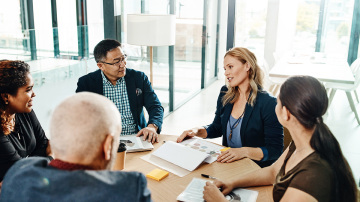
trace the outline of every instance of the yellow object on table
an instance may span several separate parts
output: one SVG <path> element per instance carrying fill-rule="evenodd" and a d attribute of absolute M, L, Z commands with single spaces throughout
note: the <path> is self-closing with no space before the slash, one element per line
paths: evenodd
<path fill-rule="evenodd" d="M 230 149 L 230 147 L 226 147 L 220 150 L 221 151 L 225 151 L 229 149 Z"/>
<path fill-rule="evenodd" d="M 146 176 L 146 177 L 159 181 L 163 179 L 169 175 L 169 172 L 165 171 L 166 170 L 155 169 L 153 170 L 149 173 Z"/>

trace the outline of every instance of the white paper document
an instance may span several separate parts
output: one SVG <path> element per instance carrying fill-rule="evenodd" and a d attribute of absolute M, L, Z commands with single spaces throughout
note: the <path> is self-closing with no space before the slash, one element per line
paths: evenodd
<path fill-rule="evenodd" d="M 206 184 L 207 180 L 205 180 L 197 178 L 193 178 L 192 180 L 186 188 L 177 198 L 177 200 L 187 202 L 200 202 L 204 201 L 203 196 L 204 187 Z M 238 188 L 236 189 L 235 189 L 227 195 L 225 196 L 228 201 L 239 202 L 256 202 L 257 197 L 259 192 L 255 191 L 246 189 Z"/>
<path fill-rule="evenodd" d="M 165 143 L 155 151 L 151 154 L 183 168 L 187 170 L 192 171 L 196 169 L 206 158 L 210 156 L 209 154 L 202 152 L 180 144 L 173 142 L 169 141 Z"/>
<path fill-rule="evenodd" d="M 154 148 L 152 144 L 150 142 L 146 141 L 144 141 L 142 136 L 138 137 L 137 138 L 135 133 L 134 135 L 126 135 L 120 136 L 120 143 L 124 143 L 126 144 L 127 152 L 131 152 L 146 151 L 151 150 Z"/>
<path fill-rule="evenodd" d="M 187 146 L 191 148 L 199 151 L 205 153 L 209 154 L 209 157 L 205 159 L 205 162 L 210 164 L 217 160 L 217 158 L 221 153 L 221 151 L 220 150 L 224 148 L 224 147 L 205 140 L 197 138 L 190 138 L 192 139 L 188 139 L 180 143 L 181 144 Z"/>
<path fill-rule="evenodd" d="M 149 154 L 141 157 L 141 159 L 142 159 L 152 164 L 170 172 L 180 177 L 183 177 L 191 173 L 191 171 L 189 171 L 181 167 L 171 163 L 158 157 L 151 154 Z"/>

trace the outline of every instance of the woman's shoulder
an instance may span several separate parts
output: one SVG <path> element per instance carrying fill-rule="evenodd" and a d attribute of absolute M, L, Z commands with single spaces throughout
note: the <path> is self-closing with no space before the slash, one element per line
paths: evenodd
<path fill-rule="evenodd" d="M 222 93 L 226 93 L 228 91 L 228 87 L 225 85 L 224 84 L 221 88 L 220 92 Z"/>
<path fill-rule="evenodd" d="M 304 159 L 301 166 L 304 170 L 314 173 L 315 173 L 318 175 L 332 176 L 333 175 L 331 166 L 330 165 L 319 153 L 315 152 L 314 152 Z"/>
<path fill-rule="evenodd" d="M 259 90 L 257 94 L 256 100 L 256 104 L 257 103 L 261 105 L 269 105 L 269 103 L 275 104 L 276 106 L 276 98 L 270 94 L 266 91 L 262 90 L 261 91 Z"/>

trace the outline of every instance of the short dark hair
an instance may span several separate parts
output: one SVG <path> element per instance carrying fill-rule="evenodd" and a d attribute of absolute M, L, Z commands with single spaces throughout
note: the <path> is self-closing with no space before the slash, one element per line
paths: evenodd
<path fill-rule="evenodd" d="M 108 52 L 118 47 L 121 47 L 121 43 L 116 40 L 112 39 L 104 39 L 97 44 L 94 49 L 94 56 L 95 60 L 97 63 L 101 61 L 104 58 L 106 58 L 107 52 Z"/>

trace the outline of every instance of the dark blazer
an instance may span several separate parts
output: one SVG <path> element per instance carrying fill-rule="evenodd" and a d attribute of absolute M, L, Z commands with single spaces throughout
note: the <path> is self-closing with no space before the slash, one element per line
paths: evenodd
<path fill-rule="evenodd" d="M 243 147 L 260 147 L 264 154 L 264 158 L 260 161 L 255 161 L 259 166 L 264 167 L 270 165 L 280 157 L 283 149 L 283 126 L 279 123 L 275 113 L 276 99 L 264 91 L 258 91 L 254 106 L 247 104 L 240 131 L 242 143 Z M 222 104 L 222 99 L 228 89 L 225 85 L 221 89 L 217 102 L 217 106 L 213 123 L 205 127 L 207 131 L 207 138 L 215 138 L 223 136 L 223 145 L 227 147 L 227 140 L 226 136 L 227 124 L 234 104 L 229 103 L 224 106 Z"/>
<path fill-rule="evenodd" d="M 149 124 L 156 124 L 158 127 L 158 133 L 160 134 L 163 121 L 164 110 L 157 96 L 152 88 L 150 83 L 146 75 L 142 72 L 127 68 L 126 70 L 125 79 L 128 96 L 130 107 L 134 120 L 137 125 L 139 130 L 146 127 L 147 123 L 144 116 L 143 107 L 145 107 L 149 115 Z M 92 92 L 103 95 L 103 83 L 101 73 L 101 69 L 95 71 L 81 77 L 78 80 L 76 92 L 80 92 L 85 91 Z"/>
<path fill-rule="evenodd" d="M 147 187 L 147 181 L 144 175 L 138 172 L 129 172 L 102 170 L 75 170 L 71 171 L 58 169 L 48 165 L 48 160 L 40 157 L 30 157 L 19 161 L 13 166 L 9 170 L 4 179 L 0 197 L 0 202 L 4 201 L 8 202 L 35 201 L 99 201 L 120 201 L 124 202 L 128 201 L 151 202 L 151 195 L 150 191 Z"/>

